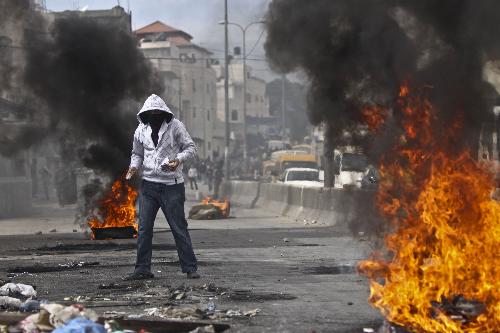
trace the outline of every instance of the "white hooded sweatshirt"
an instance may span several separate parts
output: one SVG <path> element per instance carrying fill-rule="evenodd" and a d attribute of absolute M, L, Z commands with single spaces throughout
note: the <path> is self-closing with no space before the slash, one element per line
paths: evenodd
<path fill-rule="evenodd" d="M 152 94 L 145 102 L 143 106 L 137 115 L 139 123 L 134 135 L 133 146 L 130 167 L 138 169 L 142 167 L 142 178 L 148 181 L 170 185 L 176 184 L 184 182 L 182 170 L 182 163 L 192 158 L 196 155 L 196 146 L 182 122 L 175 118 L 172 112 L 165 103 L 159 96 Z M 160 128 L 158 135 L 158 143 L 156 147 L 151 137 L 152 130 L 149 124 L 144 124 L 140 118 L 140 114 L 151 110 L 158 110 L 172 114 L 172 118 L 170 122 L 164 121 Z M 181 162 L 175 172 L 163 171 L 161 166 L 176 158 Z"/>

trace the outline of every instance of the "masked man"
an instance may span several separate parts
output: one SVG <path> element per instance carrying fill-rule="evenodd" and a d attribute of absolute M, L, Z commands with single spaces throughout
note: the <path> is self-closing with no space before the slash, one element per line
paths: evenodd
<path fill-rule="evenodd" d="M 182 122 L 175 118 L 172 112 L 161 98 L 153 94 L 146 101 L 137 116 L 139 123 L 134 135 L 133 146 L 130 166 L 126 178 L 131 179 L 142 167 L 142 184 L 139 199 L 139 227 L 137 245 L 137 258 L 135 271 L 123 279 L 128 280 L 150 279 L 154 277 L 151 270 L 153 227 L 158 210 L 161 209 L 167 220 L 174 237 L 182 271 L 187 274 L 187 278 L 200 278 L 197 272 L 197 261 L 193 249 L 184 212 L 185 192 L 184 181 L 182 171 L 182 164 L 196 155 L 196 147 Z"/>

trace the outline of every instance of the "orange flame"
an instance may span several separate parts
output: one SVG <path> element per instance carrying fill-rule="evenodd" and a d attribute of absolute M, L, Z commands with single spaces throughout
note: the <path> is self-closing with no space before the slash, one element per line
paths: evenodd
<path fill-rule="evenodd" d="M 200 202 L 203 204 L 208 205 L 206 204 L 211 204 L 217 207 L 221 210 L 223 217 L 229 217 L 230 213 L 230 203 L 227 199 L 221 200 L 217 200 L 213 199 L 210 197 L 206 197 Z"/>
<path fill-rule="evenodd" d="M 463 332 L 500 332 L 500 257 L 498 253 L 500 246 L 500 203 L 490 198 L 495 188 L 493 175 L 466 151 L 457 156 L 446 151 L 446 142 L 451 134 L 456 135 L 457 124 L 451 124 L 448 131 L 432 131 L 433 119 L 433 105 L 419 93 L 413 93 L 406 84 L 401 89 L 397 106 L 402 109 L 404 134 L 400 143 L 391 153 L 382 158 L 380 187 L 377 196 L 377 204 L 383 217 L 391 222 L 392 230 L 384 239 L 388 254 L 384 260 L 378 255 L 359 263 L 358 270 L 370 278 L 370 301 L 389 321 L 402 326 L 413 332 L 431 333 L 438 332 L 454 333 Z M 450 299 L 458 295 L 483 303 L 486 307 L 485 311 L 469 322 L 461 322 L 446 314 L 433 311 L 431 301 L 440 302 L 443 296 Z"/>
<path fill-rule="evenodd" d="M 95 216 L 87 222 L 92 229 L 119 227 L 134 227 L 137 232 L 138 226 L 136 222 L 136 212 L 135 203 L 138 193 L 123 179 L 118 179 L 113 184 L 111 189 L 104 197 L 98 210 L 99 217 Z"/>
<path fill-rule="evenodd" d="M 362 109 L 361 114 L 362 112 L 363 119 L 372 133 L 378 133 L 381 127 L 385 122 L 388 115 L 388 110 L 380 106 L 374 105 L 372 106 L 368 106 Z"/>

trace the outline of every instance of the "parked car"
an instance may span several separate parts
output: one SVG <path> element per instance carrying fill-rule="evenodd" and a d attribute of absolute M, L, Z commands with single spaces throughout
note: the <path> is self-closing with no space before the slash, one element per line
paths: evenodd
<path fill-rule="evenodd" d="M 301 186 L 318 187 L 323 187 L 323 183 L 319 180 L 319 170 L 311 168 L 289 168 L 284 171 L 281 176 L 279 180 L 285 184 Z"/>

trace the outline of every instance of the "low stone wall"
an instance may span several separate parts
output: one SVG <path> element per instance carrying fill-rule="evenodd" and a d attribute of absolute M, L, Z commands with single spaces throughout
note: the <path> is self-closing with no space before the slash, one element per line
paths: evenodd
<path fill-rule="evenodd" d="M 32 207 L 32 187 L 31 180 L 24 177 L 0 177 L 0 219 L 28 215 L 31 213 Z"/>
<path fill-rule="evenodd" d="M 356 189 L 317 188 L 287 185 L 279 183 L 261 183 L 258 191 L 255 190 L 258 182 L 245 182 L 233 181 L 225 185 L 226 190 L 230 192 L 228 196 L 233 204 L 248 207 L 257 207 L 277 214 L 306 220 L 310 222 L 315 220 L 325 224 L 354 232 L 379 229 L 380 219 L 374 204 L 375 191 Z M 257 199 L 253 199 L 257 193 Z"/>

